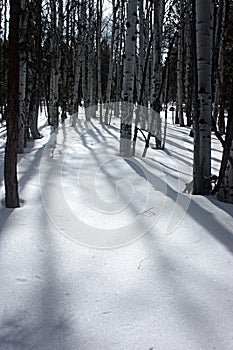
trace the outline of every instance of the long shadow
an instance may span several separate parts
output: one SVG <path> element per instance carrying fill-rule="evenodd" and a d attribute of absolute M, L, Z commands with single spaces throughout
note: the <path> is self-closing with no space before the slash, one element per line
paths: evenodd
<path fill-rule="evenodd" d="M 227 203 L 222 202 L 218 200 L 215 196 L 207 196 L 206 198 L 215 206 L 220 209 L 229 214 L 232 218 L 233 220 L 233 204 Z M 233 231 L 233 228 L 232 229 Z"/>
<path fill-rule="evenodd" d="M 67 339 L 72 336 L 72 332 L 68 315 L 64 306 L 64 294 L 60 293 L 67 288 L 64 281 L 58 276 L 59 267 L 62 263 L 60 255 L 57 253 L 55 243 L 52 237 L 52 233 L 47 223 L 46 214 L 39 200 L 37 210 L 32 211 L 32 216 L 31 221 L 24 227 L 29 233 L 33 222 L 34 238 L 37 246 L 29 246 L 35 250 L 35 254 L 29 252 L 31 266 L 29 268 L 24 266 L 24 260 L 23 258 L 21 270 L 16 270 L 20 273 L 26 274 L 24 279 L 15 272 L 13 265 L 10 272 L 13 278 L 12 283 L 12 291 L 10 290 L 4 301 L 4 311 L 1 315 L 0 322 L 0 349 L 24 350 L 29 349 L 53 349 L 62 350 L 69 347 L 69 343 L 66 344 Z M 24 248 L 26 258 L 28 246 L 24 247 L 19 247 L 20 254 Z M 11 249 L 9 255 L 14 253 Z M 13 300 L 10 299 L 14 296 Z"/>
<path fill-rule="evenodd" d="M 183 208 L 186 213 L 191 217 L 205 229 L 212 236 L 221 243 L 233 254 L 233 230 L 228 230 L 216 220 L 214 214 L 201 207 L 194 199 L 192 199 L 188 208 Z M 177 201 L 178 193 L 182 197 L 186 197 L 186 195 L 179 193 L 172 188 L 168 183 L 165 183 L 163 179 L 156 176 L 151 172 L 147 168 L 146 171 L 147 179 L 153 187 L 156 183 L 156 188 L 164 188 L 165 185 L 167 189 L 166 195 L 175 203 Z M 139 176 L 143 176 L 140 170 L 140 166 L 132 166 L 133 162 L 128 162 L 129 166 L 131 166 L 134 171 L 138 173 Z M 182 201 L 179 202 L 182 203 Z"/>
<path fill-rule="evenodd" d="M 118 140 L 118 136 L 114 134 L 111 130 L 115 130 L 113 131 L 120 130 L 116 127 L 112 126 L 107 126 L 103 124 L 99 124 L 98 128 L 93 122 L 89 121 L 89 122 L 84 123 L 84 127 L 79 123 L 74 126 L 73 129 L 78 135 L 84 147 L 85 147 L 90 150 L 92 149 L 88 141 L 88 138 L 90 138 L 97 143 L 99 143 L 107 141 L 107 137 L 101 130 L 105 131 L 107 134 L 116 140 Z"/>
<path fill-rule="evenodd" d="M 173 139 L 180 141 L 182 141 L 191 145 L 193 145 L 193 143 L 194 143 L 192 138 L 187 134 L 184 135 L 186 136 L 177 136 L 173 133 L 175 132 L 170 131 L 168 134 L 168 136 L 169 136 Z"/>
<path fill-rule="evenodd" d="M 173 140 L 167 140 L 166 143 L 171 145 L 179 149 L 182 149 L 182 151 L 184 150 L 184 146 L 181 144 L 180 143 L 182 141 L 183 140 L 179 140 L 178 138 L 178 141 L 177 142 L 171 141 Z M 192 150 L 191 150 L 186 147 L 186 151 L 192 152 Z M 179 141 L 181 141 L 180 142 L 178 142 Z"/>
<path fill-rule="evenodd" d="M 87 139 L 91 137 L 93 140 L 99 143 L 101 143 L 101 140 L 102 142 L 104 138 L 103 134 L 102 136 L 99 130 L 97 133 L 97 129 L 94 128 L 94 124 L 91 122 L 85 122 L 83 128 L 80 124 L 80 122 L 77 126 L 77 123 L 74 128 L 73 126 L 73 129 L 78 135 L 81 141 L 84 146 L 85 147 L 90 150 L 93 147 L 90 147 L 90 144 L 89 144 Z"/>
<path fill-rule="evenodd" d="M 19 184 L 19 192 L 22 192 L 27 183 L 34 177 L 38 175 L 41 158 L 42 157 L 45 146 L 44 144 L 43 146 L 42 146 L 36 150 L 32 151 L 34 152 L 34 157 L 32 161 L 28 161 L 28 167 L 26 168 L 24 167 L 22 171 L 19 165 L 19 168 L 18 166 Z M 25 158 L 26 154 L 24 154 L 21 156 L 21 160 L 25 162 L 26 161 Z M 32 152 L 30 152 L 30 157 L 32 154 Z"/>
<path fill-rule="evenodd" d="M 96 127 L 97 126 L 92 123 L 93 128 L 95 131 L 103 141 L 106 141 L 106 138 L 101 131 L 100 128 Z"/>
<path fill-rule="evenodd" d="M 223 335 L 220 333 L 218 321 L 210 317 L 212 310 L 211 308 L 206 313 L 206 306 L 203 310 L 203 298 L 200 301 L 199 294 L 195 295 L 194 291 L 189 284 L 195 281 L 195 290 L 202 294 L 203 288 L 207 294 L 213 287 L 220 294 L 219 290 L 224 290 L 224 285 L 218 285 L 216 289 L 216 281 L 212 275 L 208 273 L 203 263 L 203 269 L 201 277 L 196 281 L 197 276 L 200 277 L 200 273 L 199 269 L 196 269 L 195 264 L 187 266 L 187 261 L 183 262 L 179 255 L 178 259 L 170 256 L 167 250 L 159 248 L 159 238 L 152 234 L 149 234 L 150 249 L 159 253 L 156 256 L 156 266 L 158 265 L 157 271 L 156 271 L 159 276 L 160 283 L 164 284 L 166 289 L 170 294 L 170 298 L 173 302 L 171 306 L 173 308 L 175 302 L 177 313 L 183 318 L 189 329 L 190 339 L 194 337 L 199 343 L 200 348 L 203 348 L 203 339 L 215 339 L 216 342 L 220 344 L 223 342 Z M 169 298 L 166 307 L 167 309 L 169 306 Z M 208 294 L 203 297 L 207 299 L 208 299 Z M 228 289 L 228 295 L 230 292 L 228 287 Z M 177 250 L 177 254 L 179 254 L 178 249 Z"/>
<path fill-rule="evenodd" d="M 187 166 L 191 169 L 192 169 L 193 163 L 192 165 L 192 161 L 188 161 L 181 156 L 177 152 L 173 151 L 172 152 L 165 148 L 164 151 L 166 154 L 173 157 L 175 154 L 175 158 L 176 158 Z"/>
<path fill-rule="evenodd" d="M 2 208 L 0 208 L 0 235 L 2 234 L 4 226 L 5 226 L 9 218 L 16 209 L 4 208 L 3 208 L 5 205 L 4 199 L 1 204 L 2 206 Z"/>
<path fill-rule="evenodd" d="M 207 230 L 211 236 L 212 236 L 221 243 L 233 254 L 233 231 L 229 226 L 229 230 L 227 229 L 218 222 L 212 212 L 210 212 L 204 209 L 200 206 L 199 206 L 197 202 L 193 200 L 191 200 L 191 202 L 187 212 L 195 221 L 201 224 L 203 228 Z"/>
<path fill-rule="evenodd" d="M 13 279 L 10 285 L 12 284 L 12 290 L 5 296 L 3 313 L 1 315 L 0 324 L 0 349 L 11 349 L 18 350 L 46 348 L 51 348 L 62 349 L 59 345 L 59 341 L 54 342 L 54 338 L 59 339 L 59 334 L 65 326 L 65 322 L 59 319 L 56 293 L 56 284 L 54 280 L 54 271 L 57 269 L 51 267 L 51 262 L 47 258 L 41 262 L 38 256 L 38 251 L 45 251 L 49 247 L 38 237 L 47 231 L 45 225 L 45 216 L 41 214 L 41 206 L 38 201 L 38 208 L 36 218 L 33 215 L 33 211 L 30 223 L 23 226 L 24 231 L 30 231 L 33 225 L 34 237 L 37 244 L 36 249 L 36 254 L 29 253 L 32 259 L 30 262 L 32 266 L 37 264 L 35 271 L 29 272 L 31 268 L 24 267 L 22 262 L 22 266 L 20 270 L 14 269 L 14 265 L 10 266 L 11 271 L 8 271 Z M 17 212 L 12 209 L 4 209 L 0 222 L 1 232 L 9 218 Z M 27 244 L 25 248 L 20 245 L 19 252 L 22 253 L 23 248 L 27 257 Z M 14 229 L 15 221 L 9 221 L 9 225 Z M 40 283 L 32 283 L 35 276 Z M 36 176 L 36 172 L 31 172 L 29 176 Z M 20 278 L 23 277 L 16 272 L 25 274 L 26 278 Z M 9 248 L 9 255 L 14 253 Z M 38 232 L 35 227 L 39 228 Z M 16 228 L 16 232 L 20 228 Z M 21 212 L 24 213 L 24 208 Z M 10 299 L 14 296 L 13 300 Z"/>
<path fill-rule="evenodd" d="M 120 132 L 119 128 L 116 127 L 112 125 L 107 126 L 105 125 L 102 126 L 103 130 L 104 130 L 115 139 L 119 140 L 118 139 L 117 135 L 111 132 L 111 129 L 115 131 L 116 131 Z"/>
<path fill-rule="evenodd" d="M 174 172 L 178 172 L 177 171 L 174 167 L 169 166 L 166 164 L 166 160 L 165 159 L 163 163 L 160 158 L 159 163 L 160 165 L 161 163 L 161 166 L 165 168 Z M 190 173 L 181 171 L 179 169 L 179 173 L 185 175 L 190 176 Z M 151 161 L 154 162 L 155 162 L 155 159 L 147 157 L 146 159 Z M 172 176 L 171 172 L 170 174 L 169 172 L 169 176 Z"/>

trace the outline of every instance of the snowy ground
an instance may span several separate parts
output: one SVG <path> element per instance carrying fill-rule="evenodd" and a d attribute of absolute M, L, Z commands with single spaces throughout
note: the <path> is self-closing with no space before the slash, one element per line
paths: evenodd
<path fill-rule="evenodd" d="M 150 149 L 145 159 L 139 157 L 143 149 L 142 143 L 137 146 L 137 157 L 130 159 L 122 159 L 118 156 L 119 140 L 118 120 L 113 120 L 111 127 L 104 127 L 95 122 L 89 123 L 80 120 L 73 129 L 68 121 L 50 138 L 46 120 L 41 118 L 41 128 L 44 138 L 29 143 L 24 155 L 19 156 L 19 183 L 21 208 L 14 210 L 4 208 L 3 166 L 4 150 L 4 138 L 1 139 L 0 157 L 1 161 L 0 184 L 2 207 L 0 211 L 0 350 L 150 350 L 233 350 L 233 206 L 222 203 L 213 197 L 192 196 L 189 192 L 192 172 L 192 139 L 188 136 L 189 130 L 169 124 L 166 151 Z M 218 141 L 213 139 L 213 174 L 218 172 L 221 151 Z"/>

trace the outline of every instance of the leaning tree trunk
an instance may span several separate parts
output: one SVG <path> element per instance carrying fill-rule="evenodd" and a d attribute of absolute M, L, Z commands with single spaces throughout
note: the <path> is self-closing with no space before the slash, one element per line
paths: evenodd
<path fill-rule="evenodd" d="M 123 99 L 122 108 L 121 124 L 120 137 L 120 156 L 131 156 L 131 142 L 132 130 L 133 108 L 134 83 L 135 73 L 136 46 L 136 39 L 137 5 L 137 0 L 128 0 L 128 9 L 126 26 L 127 28 L 126 36 L 125 49 L 123 78 L 122 101 Z"/>
<path fill-rule="evenodd" d="M 10 0 L 10 14 L 9 37 L 9 66 L 8 89 L 8 101 L 7 124 L 7 137 L 5 153 L 5 164 L 4 171 L 6 199 L 6 207 L 11 208 L 19 207 L 18 187 L 17 176 L 17 155 L 18 133 L 19 98 L 19 24 L 20 0 Z"/>
<path fill-rule="evenodd" d="M 196 0 L 196 46 L 197 62 L 198 98 L 199 110 L 198 121 L 196 121 L 195 126 L 199 130 L 195 130 L 194 155 L 194 183 L 193 194 L 208 195 L 210 190 L 209 179 L 211 175 L 211 82 L 212 42 L 211 38 L 212 34 L 212 23 L 211 4 L 211 0 Z"/>

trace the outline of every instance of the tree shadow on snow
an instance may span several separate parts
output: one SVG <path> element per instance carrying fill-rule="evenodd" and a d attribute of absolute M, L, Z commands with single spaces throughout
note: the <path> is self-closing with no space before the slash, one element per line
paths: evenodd
<path fill-rule="evenodd" d="M 182 207 L 182 203 L 186 203 L 185 199 L 187 195 L 182 193 L 180 193 L 173 188 L 161 177 L 159 178 L 146 168 L 146 179 L 150 182 L 152 186 L 156 186 L 156 190 L 166 187 L 166 196 L 173 201 L 176 205 L 180 205 L 183 210 L 185 215 L 188 215 L 194 220 L 198 223 L 212 236 L 219 242 L 222 244 L 233 254 L 233 232 L 227 229 L 217 220 L 213 213 L 204 208 L 197 203 L 198 198 L 196 196 L 192 198 L 188 207 Z M 129 166 L 141 177 L 145 178 L 145 176 L 140 169 L 141 165 L 135 166 L 136 159 L 134 162 L 128 162 Z M 177 201 L 178 195 L 182 198 L 183 196 L 184 201 L 180 200 L 179 202 Z M 207 200 L 209 199 L 203 198 L 201 200 Z"/>

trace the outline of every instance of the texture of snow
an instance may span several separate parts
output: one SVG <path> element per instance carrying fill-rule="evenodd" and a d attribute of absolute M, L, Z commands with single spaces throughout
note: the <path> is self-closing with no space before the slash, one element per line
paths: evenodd
<path fill-rule="evenodd" d="M 140 157 L 144 147 L 142 142 L 137 145 L 137 157 L 130 159 L 123 159 L 118 156 L 119 140 L 119 121 L 114 119 L 110 127 L 99 125 L 97 121 L 87 123 L 83 120 L 79 120 L 75 128 L 71 127 L 68 121 L 59 128 L 58 133 L 50 135 L 45 118 L 41 117 L 41 128 L 44 138 L 30 142 L 24 154 L 19 156 L 18 168 L 21 209 L 4 209 L 3 161 L 4 157 L 4 139 L 1 139 L 0 157 L 1 161 L 0 184 L 1 195 L 0 226 L 0 350 L 181 350 L 233 350 L 233 206 L 220 202 L 214 197 L 192 196 L 189 192 L 192 175 L 192 155 L 193 141 L 188 135 L 189 129 L 168 125 L 168 137 L 165 151 L 149 149 L 145 160 Z M 218 173 L 221 149 L 217 140 L 213 139 L 213 175 Z"/>

